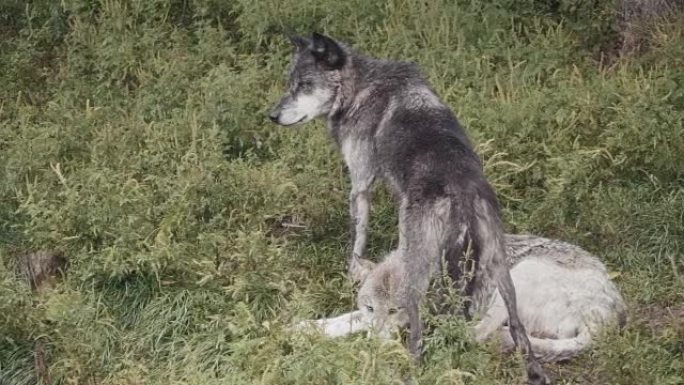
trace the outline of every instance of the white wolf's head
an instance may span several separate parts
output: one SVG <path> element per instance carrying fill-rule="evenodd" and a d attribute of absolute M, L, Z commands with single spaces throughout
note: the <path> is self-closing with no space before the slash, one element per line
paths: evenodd
<path fill-rule="evenodd" d="M 394 251 L 381 262 L 377 264 L 367 260 L 355 257 L 352 262 L 352 279 L 361 283 L 357 299 L 357 309 L 363 313 L 363 320 L 370 328 L 370 332 L 381 338 L 390 338 L 392 334 L 407 325 L 408 317 L 405 309 L 406 303 L 406 297 L 405 293 L 407 285 L 405 272 L 401 261 L 394 257 Z"/>
<path fill-rule="evenodd" d="M 296 36 L 290 37 L 295 49 L 292 66 L 289 76 L 287 91 L 269 114 L 271 120 L 279 125 L 287 126 L 306 123 L 318 117 L 329 113 L 334 103 L 338 87 L 339 71 L 344 65 L 347 59 L 347 54 L 340 44 L 328 37 L 317 33 L 313 33 L 311 39 Z"/>

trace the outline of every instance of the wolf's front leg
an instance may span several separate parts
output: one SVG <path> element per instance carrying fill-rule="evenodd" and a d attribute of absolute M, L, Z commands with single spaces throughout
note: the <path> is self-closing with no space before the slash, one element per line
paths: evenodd
<path fill-rule="evenodd" d="M 419 301 L 415 298 L 411 298 L 406 308 L 409 324 L 409 338 L 408 342 L 409 348 L 409 352 L 418 364 L 422 363 L 423 355 L 423 349 L 422 332 L 423 326 L 419 311 Z"/>
<path fill-rule="evenodd" d="M 354 135 L 350 135 L 342 140 L 341 150 L 350 175 L 352 189 L 349 196 L 350 215 L 351 219 L 352 249 L 351 255 L 347 256 L 347 268 L 350 279 L 354 276 L 353 272 L 355 268 L 354 263 L 358 258 L 363 258 L 367 239 L 367 229 L 369 220 L 371 195 L 370 190 L 376 178 L 376 173 L 372 155 L 374 150 L 372 140 L 362 139 Z"/>
<path fill-rule="evenodd" d="M 371 175 L 366 175 L 365 178 L 352 179 L 352 190 L 349 198 L 351 222 L 351 231 L 353 243 L 352 250 L 352 254 L 348 257 L 347 264 L 348 273 L 349 277 L 354 277 L 354 271 L 359 267 L 355 265 L 355 260 L 364 256 L 367 239 L 368 224 L 370 215 L 371 197 L 370 188 L 374 179 Z"/>
<path fill-rule="evenodd" d="M 353 189 L 350 195 L 350 213 L 352 221 L 353 247 L 353 255 L 359 257 L 363 257 L 367 240 L 367 229 L 370 212 L 370 192 L 368 189 L 358 190 Z"/>
<path fill-rule="evenodd" d="M 311 329 L 317 330 L 324 333 L 328 337 L 333 338 L 346 336 L 361 331 L 369 330 L 369 325 L 365 320 L 362 312 L 357 310 L 353 312 L 343 314 L 337 317 L 331 318 L 326 318 L 315 320 L 307 320 L 299 322 L 293 329 L 296 331 Z"/>

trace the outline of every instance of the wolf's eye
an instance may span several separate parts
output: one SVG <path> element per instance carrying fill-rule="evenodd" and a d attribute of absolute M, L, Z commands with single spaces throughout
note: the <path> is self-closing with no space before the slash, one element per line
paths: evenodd
<path fill-rule="evenodd" d="M 395 314 L 398 310 L 397 308 L 390 308 L 388 311 L 389 314 L 391 315 Z"/>
<path fill-rule="evenodd" d="M 373 312 L 374 310 L 375 309 L 371 306 L 367 305 L 366 308 L 369 312 Z"/>

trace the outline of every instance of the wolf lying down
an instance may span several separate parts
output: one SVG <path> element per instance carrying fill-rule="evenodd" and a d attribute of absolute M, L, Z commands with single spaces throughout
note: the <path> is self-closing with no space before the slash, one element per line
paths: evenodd
<path fill-rule="evenodd" d="M 543 362 L 560 361 L 570 359 L 589 347 L 593 337 L 604 325 L 617 324 L 621 327 L 625 321 L 625 306 L 619 291 L 609 278 L 605 266 L 595 257 L 580 247 L 560 241 L 527 235 L 517 235 L 505 234 L 506 251 L 511 267 L 510 271 L 518 298 L 517 307 L 520 318 L 527 330 L 534 356 Z M 362 283 L 357 300 L 357 310 L 334 318 L 303 321 L 294 326 L 296 330 L 317 329 L 330 337 L 338 337 L 361 331 L 367 331 L 382 338 L 390 338 L 395 331 L 406 326 L 408 319 L 405 311 L 400 305 L 406 302 L 396 296 L 397 290 L 405 276 L 402 264 L 395 251 L 391 253 L 379 264 L 364 260 L 356 278 Z M 473 332 L 477 341 L 483 341 L 495 335 L 501 340 L 504 349 L 509 350 L 515 347 L 506 326 L 508 315 L 502 298 L 496 290 Z"/>

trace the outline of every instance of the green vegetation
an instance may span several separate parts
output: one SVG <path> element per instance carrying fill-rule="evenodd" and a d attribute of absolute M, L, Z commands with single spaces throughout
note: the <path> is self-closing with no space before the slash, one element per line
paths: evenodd
<path fill-rule="evenodd" d="M 609 47 L 621 34 L 612 22 L 611 1 L 470 1 L 200 0 L 96 0 L 36 1 L 2 0 L 0 12 L 0 385 L 35 384 L 34 342 L 45 341 L 53 384 L 398 384 L 408 372 L 421 384 L 520 384 L 524 377 L 519 357 L 498 354 L 494 346 L 478 346 L 468 340 L 462 318 L 432 318 L 425 367 L 413 367 L 400 343 L 383 344 L 360 336 L 338 341 L 287 334 L 282 327 L 297 319 L 335 314 L 351 309 L 354 293 L 344 277 L 344 259 L 349 249 L 346 171 L 321 122 L 293 130 L 269 124 L 265 113 L 281 94 L 291 46 L 281 33 L 286 28 L 325 31 L 375 56 L 418 61 L 441 96 L 456 110 L 486 162 L 488 176 L 498 190 L 509 232 L 530 232 L 578 243 L 601 256 L 614 274 L 630 308 L 628 325 L 621 334 L 609 332 L 592 351 L 568 363 L 547 366 L 558 384 L 682 384 L 684 374 L 684 18 L 662 18 L 638 30 L 649 46 L 634 55 L 619 57 Z M 61 250 L 70 260 L 67 276 L 45 292 L 35 293 L 14 272 L 18 253 L 44 248 Z M 390 193 L 378 187 L 372 215 L 370 251 L 375 258 L 396 244 L 396 215 Z"/>

